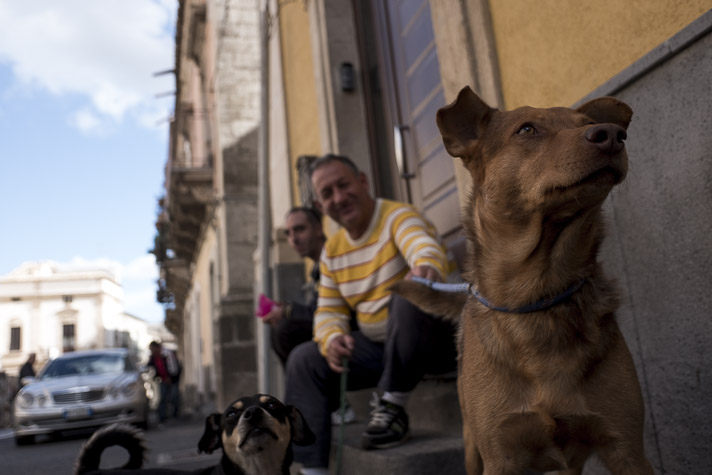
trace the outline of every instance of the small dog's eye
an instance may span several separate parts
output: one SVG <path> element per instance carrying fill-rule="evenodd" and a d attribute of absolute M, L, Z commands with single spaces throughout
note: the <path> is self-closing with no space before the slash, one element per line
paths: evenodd
<path fill-rule="evenodd" d="M 517 132 L 517 134 L 522 135 L 533 135 L 537 133 L 537 132 L 533 125 L 529 124 L 524 124 Z"/>
<path fill-rule="evenodd" d="M 239 419 L 240 414 L 238 411 L 232 410 L 226 414 L 226 421 L 229 422 L 234 422 L 238 419 Z"/>
<path fill-rule="evenodd" d="M 267 403 L 267 407 L 269 410 L 273 410 L 277 408 L 278 407 L 276 403 L 274 401 L 270 401 Z"/>

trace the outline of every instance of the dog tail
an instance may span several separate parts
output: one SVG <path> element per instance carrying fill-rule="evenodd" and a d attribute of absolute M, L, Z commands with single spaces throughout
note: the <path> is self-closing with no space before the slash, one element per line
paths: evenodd
<path fill-rule="evenodd" d="M 121 469 L 140 469 L 143 463 L 146 451 L 145 440 L 140 430 L 130 425 L 122 423 L 117 423 L 102 428 L 96 431 L 84 445 L 81 450 L 75 466 L 75 475 L 78 475 L 99 469 L 102 452 L 109 447 L 117 445 L 122 447 L 128 451 L 129 455 L 129 459 Z"/>
<path fill-rule="evenodd" d="M 467 300 L 467 293 L 456 293 L 440 291 L 423 284 L 408 280 L 401 280 L 391 285 L 390 290 L 404 298 L 418 307 L 425 312 L 434 315 L 439 316 L 448 321 L 459 322 L 460 314 Z"/>

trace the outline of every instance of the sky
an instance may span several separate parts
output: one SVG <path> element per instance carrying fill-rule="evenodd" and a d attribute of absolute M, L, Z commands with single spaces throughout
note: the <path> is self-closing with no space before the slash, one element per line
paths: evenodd
<path fill-rule="evenodd" d="M 155 300 L 158 272 L 153 255 L 148 253 L 153 245 L 158 200 L 162 193 L 168 148 L 168 120 L 173 110 L 174 96 L 155 97 L 176 90 L 173 74 L 153 76 L 157 72 L 174 68 L 174 38 L 177 0 L 0 0 L 0 276 L 7 275 L 26 261 L 51 260 L 66 270 L 97 267 L 113 271 L 125 289 L 125 311 L 152 323 L 163 322 L 163 309 Z"/>

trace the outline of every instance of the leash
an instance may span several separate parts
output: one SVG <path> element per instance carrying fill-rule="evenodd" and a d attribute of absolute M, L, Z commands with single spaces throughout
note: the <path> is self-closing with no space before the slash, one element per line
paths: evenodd
<path fill-rule="evenodd" d="M 467 283 L 443 283 L 434 281 L 424 278 L 416 276 L 412 276 L 411 280 L 425 285 L 435 290 L 443 292 L 452 293 L 465 293 L 469 292 L 471 284 Z"/>
<path fill-rule="evenodd" d="M 340 419 L 338 438 L 335 460 L 335 475 L 340 475 L 341 471 L 342 463 L 344 439 L 345 413 L 347 381 L 348 365 L 348 359 L 344 357 L 341 361 L 342 367 L 346 370 L 340 374 Z"/>
<path fill-rule="evenodd" d="M 421 277 L 413 276 L 411 280 L 425 285 L 435 290 L 450 293 L 469 293 L 483 305 L 493 310 L 501 312 L 517 314 L 530 313 L 547 309 L 554 306 L 568 298 L 581 288 L 587 279 L 583 278 L 572 285 L 563 292 L 555 296 L 546 298 L 525 306 L 514 308 L 496 306 L 492 304 L 469 283 L 455 284 L 451 284 L 435 282 Z"/>

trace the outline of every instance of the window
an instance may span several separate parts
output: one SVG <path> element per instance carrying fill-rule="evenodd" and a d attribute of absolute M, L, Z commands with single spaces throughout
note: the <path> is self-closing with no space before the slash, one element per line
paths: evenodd
<path fill-rule="evenodd" d="M 10 351 L 17 351 L 21 350 L 21 327 L 12 327 L 11 330 L 10 347 Z"/>
<path fill-rule="evenodd" d="M 64 295 L 62 298 L 65 303 L 71 303 L 73 301 L 73 297 L 70 295 Z"/>
<path fill-rule="evenodd" d="M 64 353 L 71 352 L 75 350 L 75 324 L 64 324 L 63 327 L 63 337 L 62 344 Z"/>

